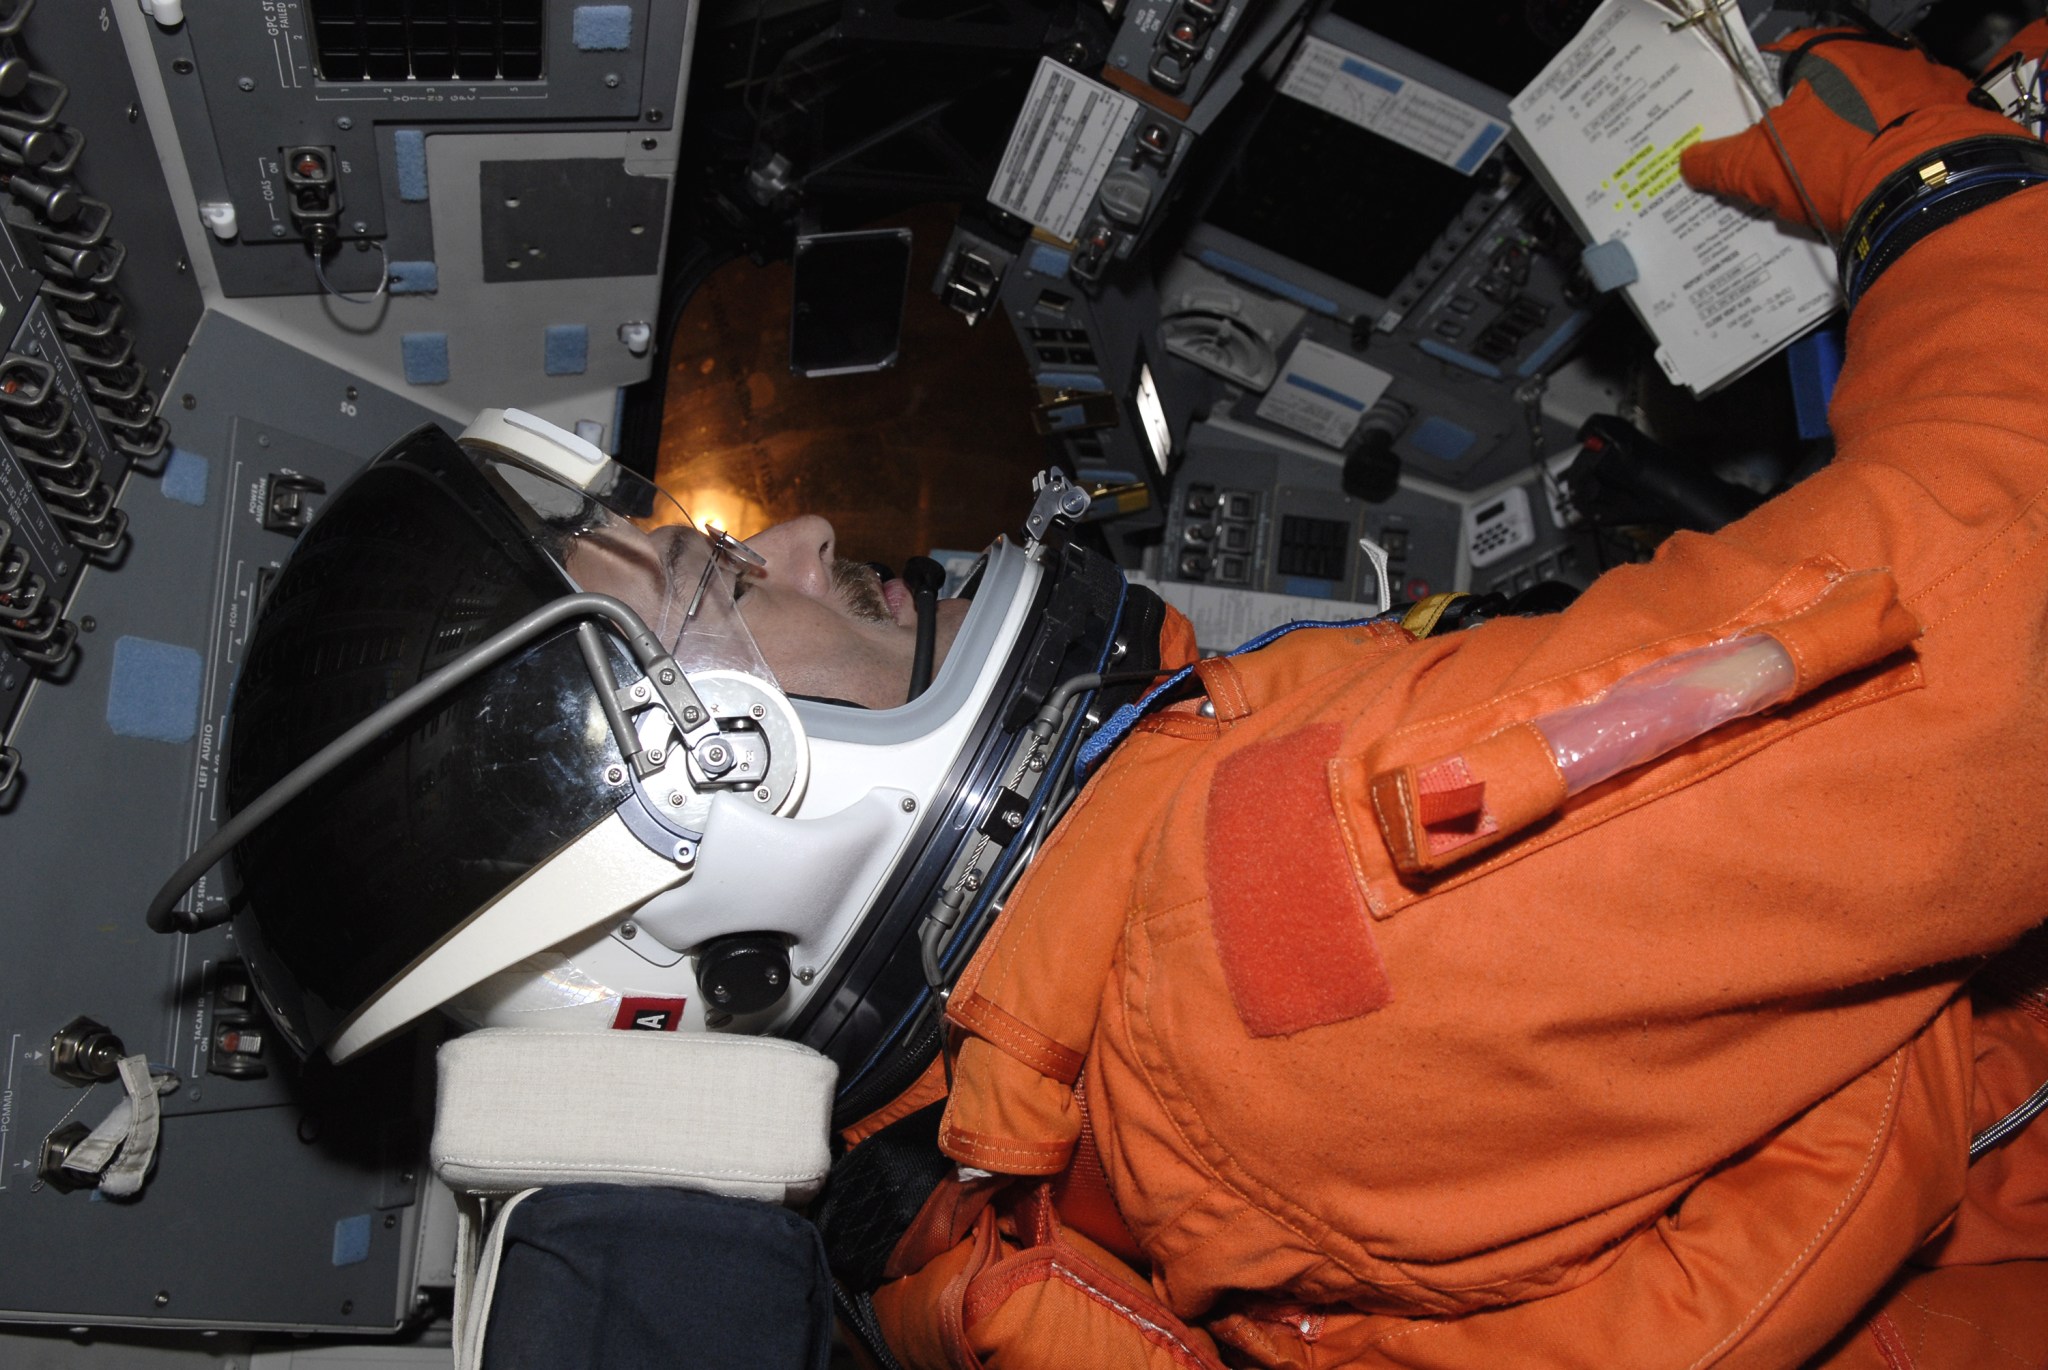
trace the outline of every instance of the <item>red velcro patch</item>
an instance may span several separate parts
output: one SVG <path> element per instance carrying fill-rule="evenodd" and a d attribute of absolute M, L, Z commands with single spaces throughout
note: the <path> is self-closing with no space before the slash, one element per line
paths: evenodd
<path fill-rule="evenodd" d="M 682 1018 L 686 1000 L 681 998 L 629 997 L 621 999 L 612 1027 L 616 1030 L 667 1031 L 672 1032 L 678 1030 Z"/>
<path fill-rule="evenodd" d="M 1238 1016 L 1252 1036 L 1277 1036 L 1356 1018 L 1386 1005 L 1391 1000 L 1391 987 L 1342 840 L 1324 767 L 1341 734 L 1333 722 L 1246 747 L 1221 763 L 1210 792 L 1205 837 L 1211 919 L 1221 964 Z"/>

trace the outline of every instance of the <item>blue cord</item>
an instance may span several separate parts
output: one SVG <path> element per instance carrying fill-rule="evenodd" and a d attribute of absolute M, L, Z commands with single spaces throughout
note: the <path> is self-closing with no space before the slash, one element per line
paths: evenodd
<path fill-rule="evenodd" d="M 2048 180 L 2048 175 L 2039 172 L 2015 171 L 2009 168 L 1993 168 L 1963 173 L 1954 177 L 1938 191 L 1912 203 L 1912 213 L 1901 213 L 1890 219 L 1863 258 L 1850 294 L 1852 301 L 1860 298 L 1865 288 L 1865 277 L 1873 265 L 1884 260 L 1882 248 L 1905 224 L 1915 221 L 1919 216 L 1962 193 L 2001 181 L 2017 182 L 2022 188 Z"/>
<path fill-rule="evenodd" d="M 1181 668 L 1135 702 L 1121 707 L 1103 724 L 1081 749 L 1075 761 L 1075 780 L 1084 780 L 1097 762 L 1173 689 L 1194 672 L 1194 665 Z M 1223 655 L 1233 657 L 1260 649 L 1281 637 L 1300 629 L 1342 628 L 1363 626 L 1390 616 L 1398 620 L 1398 615 L 1382 614 L 1364 618 L 1343 620 L 1306 620 L 1282 625 L 1258 635 Z"/>

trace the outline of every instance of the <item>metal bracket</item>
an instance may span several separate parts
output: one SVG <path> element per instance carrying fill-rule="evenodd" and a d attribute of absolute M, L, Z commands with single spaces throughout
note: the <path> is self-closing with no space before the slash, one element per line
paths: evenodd
<path fill-rule="evenodd" d="M 1026 519 L 1027 555 L 1037 558 L 1050 530 L 1059 522 L 1075 523 L 1089 508 L 1092 499 L 1086 491 L 1070 483 L 1062 471 L 1050 468 L 1033 477 L 1034 502 Z"/>

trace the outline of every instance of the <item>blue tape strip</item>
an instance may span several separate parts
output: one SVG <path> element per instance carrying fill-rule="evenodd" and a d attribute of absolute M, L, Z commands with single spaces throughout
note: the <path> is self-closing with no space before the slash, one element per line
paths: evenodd
<path fill-rule="evenodd" d="M 1452 462 L 1464 457 L 1477 441 L 1476 433 L 1449 420 L 1436 416 L 1429 416 L 1406 437 L 1407 444 L 1416 451 L 1438 460 Z"/>
<path fill-rule="evenodd" d="M 1366 407 L 1364 402 L 1326 385 L 1314 381 L 1295 373 L 1289 373 L 1284 379 L 1287 384 L 1332 401 L 1362 413 Z"/>
<path fill-rule="evenodd" d="M 1349 75 L 1390 92 L 1398 92 L 1404 88 L 1405 82 L 1392 74 L 1368 65 L 1354 58 L 1345 58 L 1340 68 Z"/>
<path fill-rule="evenodd" d="M 1037 373 L 1034 379 L 1037 384 L 1051 388 L 1100 392 L 1106 390 L 1107 386 L 1101 377 L 1095 373 L 1079 372 L 1046 371 Z"/>
<path fill-rule="evenodd" d="M 1040 243 L 1034 243 L 1027 264 L 1029 270 L 1038 274 L 1059 278 L 1067 275 L 1072 255 L 1066 251 Z"/>
<path fill-rule="evenodd" d="M 572 13 L 572 43 L 581 51 L 616 51 L 628 49 L 631 45 L 633 12 L 630 6 L 622 4 L 577 6 Z"/>
<path fill-rule="evenodd" d="M 555 325 L 544 328 L 544 373 L 551 376 L 584 374 L 587 370 L 589 329 L 583 325 Z"/>
<path fill-rule="evenodd" d="M 1211 249 L 1203 249 L 1197 258 L 1203 265 L 1274 293 L 1326 315 L 1336 317 L 1340 311 L 1336 302 L 1285 280 L 1278 276 Z"/>
<path fill-rule="evenodd" d="M 438 291 L 438 268 L 434 261 L 393 261 L 388 267 L 389 289 L 391 294 L 432 294 Z"/>
<path fill-rule="evenodd" d="M 370 1254 L 371 1232 L 371 1218 L 369 1214 L 361 1214 L 337 1220 L 333 1228 L 331 1261 L 334 1266 L 339 1267 L 360 1263 L 367 1260 Z"/>
<path fill-rule="evenodd" d="M 451 374 L 447 333 L 442 332 L 423 332 L 401 334 L 402 361 L 404 376 L 408 383 L 418 385 L 442 384 L 447 382 Z"/>
<path fill-rule="evenodd" d="M 1590 319 L 1590 312 L 1577 309 L 1563 321 L 1547 340 L 1526 358 L 1517 369 L 1516 375 L 1523 378 L 1531 377 L 1546 367 L 1559 351 L 1576 337 Z"/>
<path fill-rule="evenodd" d="M 1468 148 L 1455 164 L 1455 169 L 1469 175 L 1474 171 L 1506 133 L 1506 126 L 1496 123 L 1490 125 Z"/>
<path fill-rule="evenodd" d="M 419 130 L 399 130 L 394 133 L 394 163 L 400 199 L 411 202 L 423 202 L 429 199 L 428 171 L 423 132 Z"/>
<path fill-rule="evenodd" d="M 191 648 L 135 636 L 124 636 L 116 640 L 109 682 L 105 715 L 108 728 L 117 735 L 181 744 L 196 736 L 204 660 Z"/>
<path fill-rule="evenodd" d="M 1498 367 L 1477 357 L 1433 339 L 1420 339 L 1415 346 L 1427 354 L 1490 379 L 1500 379 L 1503 375 Z"/>
<path fill-rule="evenodd" d="M 211 463 L 207 459 L 181 448 L 173 447 L 159 482 L 160 492 L 164 497 L 196 507 L 202 507 L 206 503 Z"/>

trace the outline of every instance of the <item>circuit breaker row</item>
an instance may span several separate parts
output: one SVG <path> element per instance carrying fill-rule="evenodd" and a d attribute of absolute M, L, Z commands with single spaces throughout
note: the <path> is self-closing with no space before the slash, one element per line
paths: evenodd
<path fill-rule="evenodd" d="M 19 2 L 0 21 L 0 244 L 0 308 L 14 325 L 0 361 L 0 745 L 6 740 L 28 685 L 36 678 L 62 680 L 80 630 L 65 614 L 70 595 L 85 564 L 118 565 L 126 542 L 127 517 L 115 504 L 122 480 L 133 466 L 154 464 L 167 448 L 168 430 L 126 324 L 117 280 L 127 253 L 110 232 L 113 216 L 109 203 L 87 193 L 78 176 L 87 138 L 63 119 L 71 88 L 37 65 L 20 32 L 35 5 Z M 11 790 L 22 760 L 12 747 L 0 746 L 0 803 Z"/>

